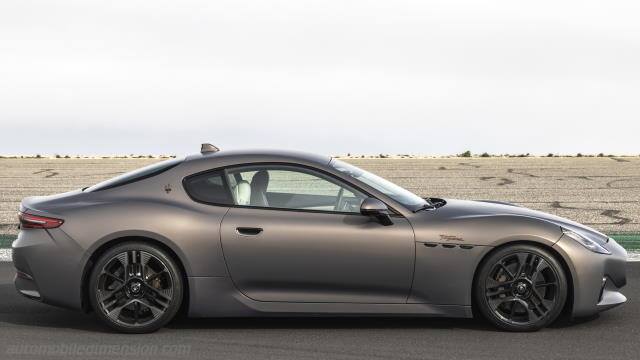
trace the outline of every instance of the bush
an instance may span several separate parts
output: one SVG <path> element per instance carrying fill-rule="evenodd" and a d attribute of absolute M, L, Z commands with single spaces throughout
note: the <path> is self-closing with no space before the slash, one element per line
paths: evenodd
<path fill-rule="evenodd" d="M 486 158 L 491 157 L 491 155 L 486 152 L 483 153 L 479 156 Z"/>
<path fill-rule="evenodd" d="M 577 155 L 575 156 L 579 157 L 583 157 L 583 154 L 581 153 L 577 153 Z"/>
<path fill-rule="evenodd" d="M 459 153 L 459 157 L 471 157 L 472 155 L 470 151 L 468 150 L 464 152 L 460 154 Z"/>

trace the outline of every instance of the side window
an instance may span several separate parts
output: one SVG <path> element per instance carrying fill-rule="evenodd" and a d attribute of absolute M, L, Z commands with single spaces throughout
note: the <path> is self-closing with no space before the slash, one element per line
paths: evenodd
<path fill-rule="evenodd" d="M 185 189 L 187 192 L 194 200 L 202 202 L 216 204 L 231 205 L 234 203 L 224 181 L 224 171 L 212 171 L 187 177 L 184 182 Z"/>
<path fill-rule="evenodd" d="M 249 166 L 240 168 L 231 169 L 227 171 L 228 180 L 231 185 L 234 203 L 238 205 L 288 209 L 328 211 L 359 213 L 361 203 L 367 196 L 330 177 L 306 169 L 289 166 Z"/>

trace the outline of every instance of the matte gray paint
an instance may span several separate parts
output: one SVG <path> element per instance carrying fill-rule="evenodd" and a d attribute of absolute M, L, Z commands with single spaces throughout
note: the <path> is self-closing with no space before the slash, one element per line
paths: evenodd
<path fill-rule="evenodd" d="M 45 303 L 81 309 L 81 281 L 90 264 L 89 259 L 99 247 L 124 236 L 143 236 L 162 243 L 173 250 L 185 268 L 190 294 L 189 313 L 193 316 L 247 316 L 287 314 L 395 314 L 441 316 L 471 316 L 471 287 L 476 268 L 486 254 L 496 247 L 515 241 L 526 241 L 550 247 L 558 252 L 569 268 L 574 292 L 573 315 L 588 315 L 623 302 L 618 289 L 624 285 L 626 252 L 614 242 L 607 244 L 613 255 L 594 254 L 562 234 L 560 226 L 592 231 L 582 225 L 551 215 L 507 204 L 451 200 L 442 208 L 414 213 L 378 191 L 328 166 L 331 158 L 306 154 L 272 151 L 223 151 L 189 156 L 181 164 L 157 176 L 119 187 L 97 192 L 76 191 L 52 196 L 28 198 L 21 205 L 22 211 L 65 219 L 61 228 L 49 230 L 22 230 L 14 244 L 14 259 L 16 268 L 34 276 L 34 281 L 18 280 L 15 285 L 22 290 L 38 289 Z M 198 203 L 189 198 L 182 187 L 182 178 L 202 171 L 246 163 L 279 163 L 306 166 L 329 174 L 360 189 L 383 202 L 396 213 L 391 226 L 383 226 L 367 216 L 216 206 Z M 253 237 L 237 234 L 236 227 L 261 227 L 263 232 Z M 603 300 L 599 299 L 603 275 L 610 278 Z"/>

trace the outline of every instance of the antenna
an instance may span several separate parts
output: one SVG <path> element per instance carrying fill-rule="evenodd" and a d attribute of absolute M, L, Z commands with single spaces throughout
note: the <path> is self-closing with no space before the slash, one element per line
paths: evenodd
<path fill-rule="evenodd" d="M 201 149 L 200 152 L 204 154 L 205 153 L 214 153 L 219 151 L 221 150 L 217 147 L 209 143 L 204 143 L 201 145 Z"/>

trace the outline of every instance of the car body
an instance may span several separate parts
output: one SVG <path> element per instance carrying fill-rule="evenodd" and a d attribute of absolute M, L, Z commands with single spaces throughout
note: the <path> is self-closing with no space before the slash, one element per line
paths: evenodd
<path fill-rule="evenodd" d="M 425 199 L 422 203 L 389 183 L 365 177 L 371 175 L 331 157 L 286 151 L 219 151 L 205 147 L 202 152 L 80 190 L 52 196 L 26 198 L 21 204 L 22 228 L 13 246 L 13 259 L 18 273 L 15 283 L 19 293 L 48 304 L 74 309 L 91 310 L 89 278 L 99 258 L 114 246 L 130 240 L 154 245 L 175 261 L 184 291 L 183 306 L 191 317 L 374 315 L 473 317 L 474 289 L 481 265 L 498 249 L 519 244 L 540 248 L 547 262 L 557 260 L 556 270 L 566 275 L 566 304 L 563 297 L 562 311 L 572 316 L 589 316 L 627 301 L 619 289 L 625 285 L 626 251 L 612 239 L 594 230 L 566 219 L 510 204 L 488 201 Z M 51 219 L 61 221 L 50 226 L 27 226 Z M 587 246 L 595 246 L 607 254 L 592 251 Z M 330 202 L 337 188 L 340 199 Z"/>

